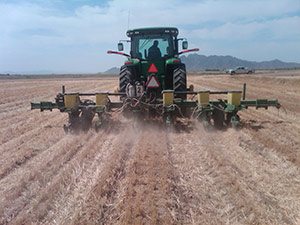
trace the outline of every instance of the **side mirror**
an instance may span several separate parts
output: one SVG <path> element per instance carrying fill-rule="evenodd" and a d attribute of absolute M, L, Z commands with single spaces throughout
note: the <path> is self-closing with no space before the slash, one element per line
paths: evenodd
<path fill-rule="evenodd" d="M 188 49 L 188 42 L 187 41 L 183 41 L 182 44 L 182 49 Z"/>
<path fill-rule="evenodd" d="M 118 43 L 118 51 L 123 51 L 124 49 L 123 43 Z"/>

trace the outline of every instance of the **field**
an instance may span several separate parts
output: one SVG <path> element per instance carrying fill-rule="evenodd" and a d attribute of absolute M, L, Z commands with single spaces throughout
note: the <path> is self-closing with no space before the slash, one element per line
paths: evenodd
<path fill-rule="evenodd" d="M 120 117 L 120 121 L 97 133 L 93 130 L 75 135 L 64 133 L 62 126 L 67 120 L 67 115 L 58 111 L 48 112 L 30 111 L 30 101 L 53 100 L 63 83 L 69 91 L 90 92 L 104 90 L 113 90 L 117 84 L 117 77 L 83 77 L 73 78 L 63 77 L 47 78 L 10 79 L 0 79 L 0 224 L 300 224 L 300 71 L 290 70 L 236 76 L 222 75 L 191 75 L 188 80 L 198 89 L 222 90 L 227 89 L 241 89 L 243 83 L 247 82 L 247 98 L 278 98 L 283 107 L 279 110 L 272 108 L 265 110 L 248 109 L 240 113 L 243 127 L 239 130 L 232 129 L 207 131 L 197 122 L 168 132 L 159 124 L 140 124 L 133 126 L 131 121 Z"/>

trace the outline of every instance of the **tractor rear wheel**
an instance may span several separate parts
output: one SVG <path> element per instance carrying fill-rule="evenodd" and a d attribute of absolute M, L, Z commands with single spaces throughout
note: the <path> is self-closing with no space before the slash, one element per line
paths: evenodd
<path fill-rule="evenodd" d="M 174 69 L 173 74 L 173 89 L 175 92 L 180 91 L 186 91 L 187 89 L 186 71 L 185 65 L 183 63 L 176 68 Z M 187 95 L 185 94 L 178 94 L 174 96 L 182 99 L 186 99 L 187 97 Z"/>
<path fill-rule="evenodd" d="M 122 92 L 126 92 L 126 87 L 129 82 L 130 82 L 131 76 L 132 76 L 130 71 L 127 66 L 122 66 L 120 70 L 119 83 L 119 91 Z"/>

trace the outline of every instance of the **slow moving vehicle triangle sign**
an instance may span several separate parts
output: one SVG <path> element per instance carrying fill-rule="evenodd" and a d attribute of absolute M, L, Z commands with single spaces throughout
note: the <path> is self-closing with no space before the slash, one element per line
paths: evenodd
<path fill-rule="evenodd" d="M 148 78 L 147 85 L 146 83 L 147 88 L 157 88 L 161 85 L 159 85 L 159 81 L 158 81 L 156 76 L 153 75 L 149 77 Z"/>
<path fill-rule="evenodd" d="M 150 73 L 157 73 L 158 71 L 158 70 L 154 63 L 152 63 L 149 68 L 148 71 Z"/>

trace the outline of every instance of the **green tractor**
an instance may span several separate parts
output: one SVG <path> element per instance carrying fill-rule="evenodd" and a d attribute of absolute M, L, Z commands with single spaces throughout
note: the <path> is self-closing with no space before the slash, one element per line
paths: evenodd
<path fill-rule="evenodd" d="M 63 126 L 66 132 L 77 130 L 87 130 L 92 126 L 95 115 L 99 116 L 95 123 L 96 130 L 100 129 L 104 124 L 108 124 L 110 116 L 114 111 L 122 112 L 124 116 L 136 118 L 140 118 L 141 120 L 159 118 L 168 126 L 174 124 L 178 117 L 188 118 L 193 117 L 204 123 L 207 126 L 213 126 L 221 128 L 228 126 L 238 126 L 240 123 L 238 112 L 249 107 L 264 108 L 266 109 L 271 106 L 279 108 L 280 106 L 277 100 L 260 99 L 248 100 L 245 99 L 246 91 L 246 85 L 244 84 L 243 92 L 239 90 L 227 91 L 212 91 L 206 90 L 194 91 L 192 85 L 187 88 L 186 70 L 185 66 L 181 61 L 179 57 L 181 54 L 200 50 L 196 48 L 192 49 L 188 49 L 188 43 L 185 38 L 178 38 L 178 29 L 171 27 L 162 27 L 158 28 L 147 28 L 128 30 L 126 35 L 131 39 L 124 42 L 130 42 L 130 55 L 122 52 L 124 50 L 123 41 L 118 42 L 118 51 L 108 51 L 107 54 L 118 54 L 128 58 L 120 69 L 119 80 L 119 90 L 116 92 L 103 92 L 99 91 L 94 93 L 66 93 L 64 85 L 61 92 L 57 95 L 54 102 L 43 101 L 38 103 L 31 103 L 31 109 L 49 110 L 58 109 L 62 112 L 68 113 L 69 121 Z M 209 97 L 215 94 L 225 94 L 228 98 L 213 100 Z M 81 96 L 95 96 L 95 100 L 90 99 L 82 100 Z M 111 96 L 119 96 L 119 101 L 112 101 Z M 191 95 L 196 96 L 196 100 L 186 98 Z M 180 52 L 179 47 L 180 42 L 182 46 Z"/>
<path fill-rule="evenodd" d="M 121 68 L 120 72 L 119 83 L 120 92 L 129 92 L 130 86 L 142 85 L 148 97 L 152 100 L 161 96 L 162 90 L 187 91 L 186 74 L 185 66 L 181 61 L 179 57 L 180 54 L 193 51 L 197 51 L 200 49 L 193 49 L 187 50 L 188 42 L 181 38 L 177 38 L 178 34 L 178 28 L 144 28 L 142 29 L 136 29 L 127 31 L 127 36 L 130 37 L 131 50 L 129 55 L 118 52 L 108 51 L 108 53 L 114 53 L 124 55 L 128 57 L 128 59 Z M 140 97 L 143 92 L 143 90 L 136 88 L 136 96 Z M 118 51 L 124 51 L 123 43 L 118 43 Z M 182 41 L 182 49 L 185 51 L 179 51 L 179 42 Z"/>
<path fill-rule="evenodd" d="M 175 97 L 185 100 L 187 96 L 187 91 L 192 91 L 192 85 L 187 89 L 186 68 L 178 56 L 184 53 L 200 50 L 198 48 L 190 49 L 188 51 L 188 42 L 183 38 L 178 38 L 178 28 L 169 27 L 159 28 L 146 28 L 130 30 L 127 31 L 127 36 L 131 39 L 124 42 L 130 42 L 131 48 L 130 55 L 120 52 L 125 49 L 121 40 L 118 44 L 118 48 L 119 52 L 113 51 L 108 51 L 109 54 L 119 54 L 127 57 L 127 59 L 120 70 L 119 81 L 119 91 L 125 94 L 125 98 L 134 98 L 144 103 L 149 104 L 150 107 L 144 107 L 133 109 L 128 109 L 129 112 L 141 112 L 144 116 L 145 112 L 149 116 L 159 115 L 159 111 L 152 105 L 158 104 L 162 99 L 162 90 L 172 90 L 176 93 Z M 180 40 L 182 43 L 182 51 L 179 51 L 179 46 Z M 181 113 L 188 111 L 186 110 L 181 110 Z"/>

